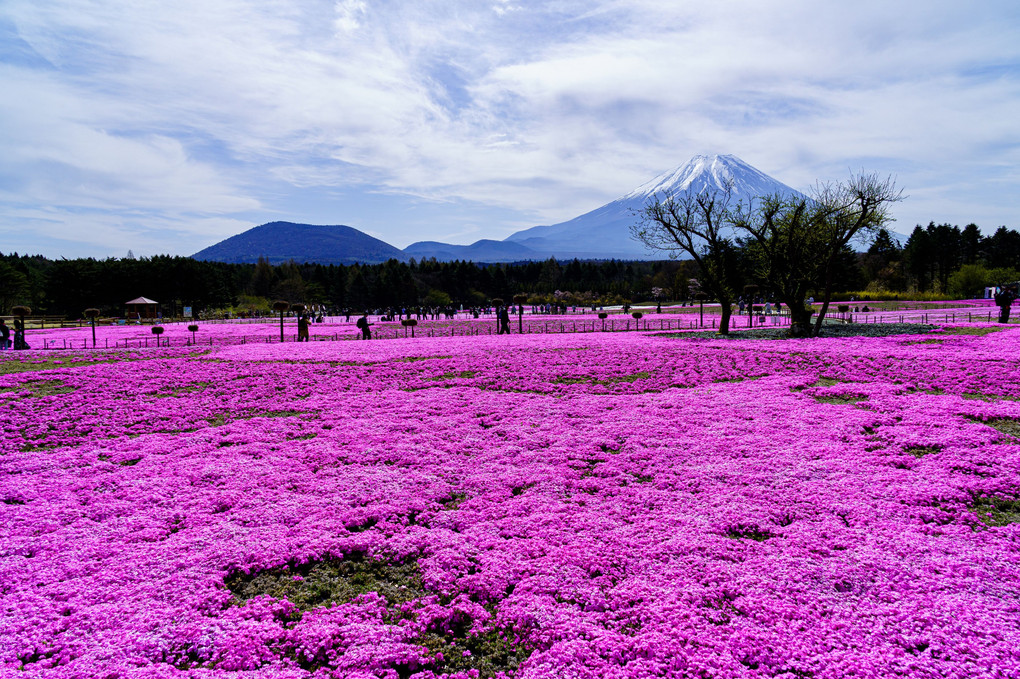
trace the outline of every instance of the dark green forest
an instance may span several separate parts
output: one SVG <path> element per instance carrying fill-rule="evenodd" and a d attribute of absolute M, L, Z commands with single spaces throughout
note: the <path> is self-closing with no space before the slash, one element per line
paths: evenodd
<path fill-rule="evenodd" d="M 429 260 L 351 266 L 289 263 L 273 266 L 264 261 L 251 265 L 199 261 L 186 257 L 48 259 L 41 256 L 0 253 L 0 315 L 9 314 L 12 305 L 29 305 L 35 314 L 79 318 L 85 308 L 97 307 L 105 317 L 123 315 L 125 302 L 141 295 L 160 302 L 164 315 L 176 315 L 186 305 L 199 312 L 267 313 L 274 299 L 352 309 L 398 306 L 485 306 L 492 298 L 527 294 L 533 303 L 560 301 L 570 304 L 607 304 L 656 299 L 681 300 L 689 298 L 688 282 L 700 276 L 692 261 L 548 261 L 490 265 Z M 1020 232 L 1004 227 L 985 237 L 974 223 L 963 227 L 933 223 L 915 228 L 902 248 L 883 231 L 870 243 L 860 245 L 861 252 L 846 251 L 840 269 L 837 290 L 866 300 L 911 296 L 929 298 L 965 298 L 979 296 L 984 287 L 1020 280 Z M 743 245 L 734 245 L 739 275 L 748 285 L 757 283 L 753 266 L 742 258 Z"/>

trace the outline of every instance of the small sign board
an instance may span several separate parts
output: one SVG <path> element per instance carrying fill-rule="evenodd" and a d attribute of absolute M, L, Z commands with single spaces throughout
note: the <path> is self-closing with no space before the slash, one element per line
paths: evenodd
<path fill-rule="evenodd" d="M 183 317 L 188 318 L 192 318 L 192 307 L 190 306 L 184 306 L 183 309 Z"/>

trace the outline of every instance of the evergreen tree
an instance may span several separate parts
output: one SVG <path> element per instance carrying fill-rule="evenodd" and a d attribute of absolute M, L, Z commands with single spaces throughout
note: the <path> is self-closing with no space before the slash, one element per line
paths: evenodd
<path fill-rule="evenodd" d="M 933 276 L 933 254 L 930 234 L 921 226 L 917 224 L 904 247 L 903 254 L 906 269 L 918 291 L 925 292 L 931 288 Z"/>
<path fill-rule="evenodd" d="M 251 294 L 262 297 L 269 298 L 276 283 L 276 277 L 273 267 L 269 264 L 268 257 L 260 256 L 257 261 L 248 287 Z"/>
<path fill-rule="evenodd" d="M 977 225 L 973 223 L 969 223 L 963 230 L 961 236 L 961 255 L 963 264 L 975 264 L 982 256 L 983 243 L 984 239 Z"/>
<path fill-rule="evenodd" d="M 1020 234 L 1001 225 L 985 242 L 985 260 L 988 268 L 1015 268 L 1020 269 Z"/>

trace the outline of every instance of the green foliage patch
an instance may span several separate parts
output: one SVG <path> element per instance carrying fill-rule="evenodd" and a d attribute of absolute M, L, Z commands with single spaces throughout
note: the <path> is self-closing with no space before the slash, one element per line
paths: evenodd
<path fill-rule="evenodd" d="M 375 591 L 392 605 L 397 606 L 424 595 L 417 564 L 413 562 L 392 563 L 355 554 L 346 559 L 332 559 L 306 563 L 298 566 L 274 568 L 250 574 L 240 574 L 227 578 L 225 583 L 238 603 L 260 596 L 268 596 L 289 601 L 303 612 L 316 607 L 349 602 L 363 594 Z"/>
<path fill-rule="evenodd" d="M 55 358 L 43 360 L 30 360 L 14 359 L 0 360 L 0 375 L 34 371 L 47 370 L 64 367 L 64 363 Z"/>
<path fill-rule="evenodd" d="M 988 402 L 1009 401 L 1015 401 L 1020 400 L 1020 398 L 1013 396 L 1007 396 L 992 394 L 971 392 L 973 393 L 965 393 L 961 394 L 961 398 L 968 400 L 979 400 Z"/>
<path fill-rule="evenodd" d="M 1020 499 L 996 496 L 998 497 L 982 498 L 975 501 L 972 506 L 972 510 L 982 522 L 988 526 L 999 527 L 1011 524 L 1020 523 Z"/>
<path fill-rule="evenodd" d="M 982 336 L 1001 331 L 1004 327 L 967 327 L 961 326 L 959 327 L 953 327 L 945 328 L 940 334 L 949 335 Z"/>
<path fill-rule="evenodd" d="M 355 553 L 341 559 L 330 559 L 269 569 L 249 574 L 236 574 L 226 578 L 225 584 L 233 596 L 233 605 L 241 605 L 253 597 L 266 596 L 289 601 L 298 609 L 289 622 L 298 622 L 304 612 L 320 607 L 351 602 L 373 591 L 385 600 L 389 621 L 394 624 L 415 618 L 418 610 L 415 603 L 432 595 L 423 586 L 420 572 L 415 560 L 395 561 L 372 558 L 364 554 Z M 398 677 L 406 677 L 417 671 L 430 670 L 439 676 L 475 670 L 480 678 L 489 679 L 501 673 L 511 677 L 534 649 L 512 641 L 515 635 L 511 630 L 495 628 L 474 629 L 474 620 L 458 613 L 442 627 L 432 625 L 413 640 L 422 646 L 428 659 L 425 664 L 415 667 L 392 667 Z M 325 658 L 302 658 L 295 658 L 304 669 L 312 671 L 328 666 Z M 459 494 L 449 499 L 463 499 Z M 443 605 L 450 602 L 441 597 Z"/>
<path fill-rule="evenodd" d="M 617 376 L 611 376 L 604 379 L 600 379 L 588 376 L 562 376 L 554 379 L 552 383 L 561 384 L 576 384 L 589 383 L 594 385 L 609 386 L 622 383 L 633 383 L 639 380 L 651 378 L 651 372 L 643 371 L 634 374 Z"/>
<path fill-rule="evenodd" d="M 732 539 L 747 539 L 759 542 L 763 542 L 773 537 L 773 534 L 768 531 L 757 526 L 749 525 L 738 525 L 730 527 L 727 531 L 726 536 Z"/>
<path fill-rule="evenodd" d="M 174 388 L 170 392 L 164 393 L 153 393 L 151 395 L 157 398 L 172 398 L 185 396 L 205 390 L 213 385 L 209 382 L 198 382 L 196 383 Z"/>
<path fill-rule="evenodd" d="M 18 385 L 9 387 L 0 387 L 0 393 L 8 392 L 29 392 L 29 397 L 39 397 L 71 393 L 75 391 L 75 387 L 66 385 L 60 380 L 35 380 Z"/>
<path fill-rule="evenodd" d="M 470 379 L 475 377 L 478 373 L 478 371 L 460 371 L 458 372 L 450 372 L 430 378 L 432 381 L 459 379 Z"/>
<path fill-rule="evenodd" d="M 1014 419 L 1004 418 L 986 420 L 984 423 L 991 427 L 1008 436 L 1016 438 L 1020 438 L 1020 421 Z"/>

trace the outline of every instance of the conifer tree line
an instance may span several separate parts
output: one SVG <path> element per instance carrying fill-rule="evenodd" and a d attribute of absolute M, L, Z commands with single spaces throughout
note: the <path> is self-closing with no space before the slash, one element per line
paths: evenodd
<path fill-rule="evenodd" d="M 867 253 L 865 274 L 879 285 L 891 290 L 913 289 L 922 292 L 940 293 L 953 297 L 968 297 L 984 288 L 1020 280 L 1020 232 L 1001 226 L 990 236 L 984 237 L 976 224 L 969 224 L 962 229 L 956 226 L 931 222 L 927 227 L 916 226 L 901 251 L 885 239 L 874 244 Z"/>
<path fill-rule="evenodd" d="M 48 259 L 40 255 L 0 254 L 0 315 L 9 314 L 12 305 L 30 305 L 34 313 L 79 318 L 85 308 L 95 307 L 108 316 L 123 315 L 125 301 L 142 295 L 162 303 L 164 315 L 173 315 L 190 305 L 196 312 L 222 309 L 267 311 L 274 299 L 352 309 L 427 306 L 486 306 L 493 298 L 525 293 L 536 303 L 560 301 L 575 305 L 606 304 L 660 299 L 677 301 L 690 299 L 689 280 L 700 277 L 694 261 L 548 261 L 485 265 L 462 261 L 390 261 L 380 264 L 328 265 L 291 262 L 273 265 L 263 258 L 256 264 L 231 264 L 196 260 L 186 257 Z M 864 252 L 844 251 L 835 288 L 844 292 L 868 292 L 878 298 L 887 293 L 925 293 L 963 299 L 980 295 L 984 287 L 1020 280 L 1020 232 L 1001 226 L 990 236 L 984 236 L 976 225 L 931 224 L 916 227 L 901 247 L 886 231 L 880 231 Z M 731 254 L 740 277 L 748 283 L 756 283 L 748 244 L 736 243 Z"/>
<path fill-rule="evenodd" d="M 158 301 L 165 315 L 178 314 L 183 306 L 191 306 L 195 312 L 230 309 L 234 312 L 268 312 L 274 300 L 356 310 L 398 307 L 487 306 L 493 298 L 509 298 L 522 292 L 541 304 L 559 300 L 573 304 L 616 303 L 651 294 L 652 288 L 662 288 L 664 298 L 681 298 L 687 295 L 687 282 L 694 274 L 689 262 L 559 261 L 552 259 L 546 261 L 486 265 L 462 261 L 440 262 L 433 259 L 403 262 L 393 259 L 381 264 L 330 265 L 290 262 L 274 265 L 262 258 L 255 264 L 233 264 L 199 261 L 186 257 L 158 256 L 149 258 L 69 259 L 52 260 L 39 256 L 0 255 L 0 315 L 7 314 L 14 304 L 28 304 L 34 313 L 78 318 L 86 308 L 96 307 L 106 316 L 123 316 L 125 301 L 142 296 Z"/>

